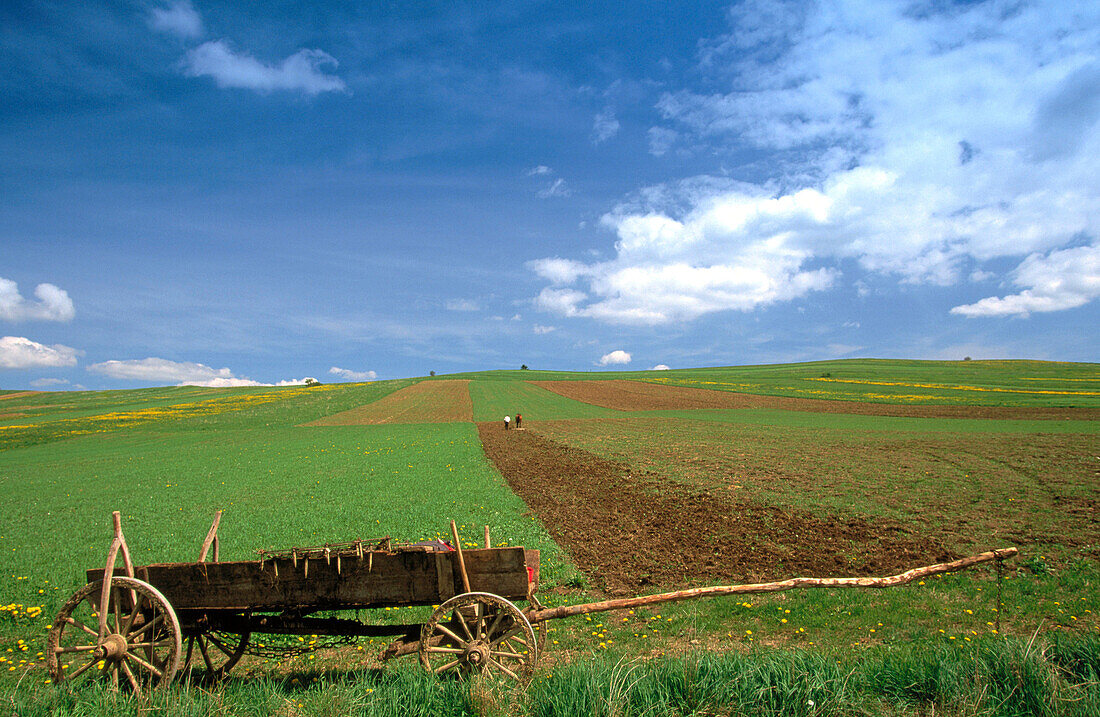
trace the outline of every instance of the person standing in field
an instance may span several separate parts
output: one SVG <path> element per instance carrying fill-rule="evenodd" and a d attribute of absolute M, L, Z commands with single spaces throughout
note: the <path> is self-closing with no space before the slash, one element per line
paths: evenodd
<path fill-rule="evenodd" d="M 504 418 L 504 426 L 505 430 L 508 430 L 510 426 L 510 416 L 506 415 Z"/>
<path fill-rule="evenodd" d="M 522 420 L 522 415 L 518 413 L 517 412 L 515 419 L 515 427 L 517 430 L 521 428 Z"/>

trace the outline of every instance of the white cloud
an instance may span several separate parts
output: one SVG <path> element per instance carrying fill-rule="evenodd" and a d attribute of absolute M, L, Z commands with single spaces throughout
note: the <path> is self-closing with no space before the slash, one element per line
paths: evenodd
<path fill-rule="evenodd" d="M 632 358 L 630 353 L 622 350 L 616 350 L 601 356 L 597 364 L 601 366 L 616 365 L 624 365 L 630 363 Z"/>
<path fill-rule="evenodd" d="M 377 378 L 377 374 L 374 370 L 362 371 L 357 371 L 336 367 L 329 368 L 329 373 L 343 379 L 354 381 L 372 381 Z"/>
<path fill-rule="evenodd" d="M 972 283 L 980 283 L 995 278 L 997 274 L 979 269 L 971 272 L 968 278 Z"/>
<path fill-rule="evenodd" d="M 5 336 L 0 339 L 0 369 L 18 369 L 74 366 L 77 362 L 77 358 L 82 352 L 67 346 L 59 344 L 50 346 L 44 345 L 23 337 Z"/>
<path fill-rule="evenodd" d="M 195 39 L 201 37 L 203 33 L 203 29 L 201 17 L 189 0 L 176 0 L 164 6 L 158 6 L 150 8 L 148 20 L 151 28 L 157 31 L 171 34 L 184 39 Z"/>
<path fill-rule="evenodd" d="M 755 184 L 698 178 L 645 189 L 604 217 L 604 225 L 616 233 L 615 256 L 608 261 L 569 266 L 554 277 L 544 263 L 531 265 L 554 285 L 535 304 L 566 316 L 586 316 L 609 322 L 651 324 L 688 320 L 714 311 L 754 309 L 826 289 L 844 279 L 838 267 L 859 264 L 849 280 L 860 289 L 859 271 L 892 277 L 901 282 L 943 285 L 958 284 L 973 264 L 1059 251 L 1100 235 L 1095 199 L 1100 191 L 1100 64 L 1094 51 L 1100 41 L 1100 4 L 1019 4 L 1006 0 L 951 6 L 845 0 L 818 4 L 754 0 L 735 6 L 730 34 L 703 43 L 698 70 L 714 86 L 733 87 L 729 93 L 668 92 L 657 105 L 677 143 L 723 156 L 753 150 L 768 173 Z M 1068 308 L 1096 298 L 1088 283 L 1058 293 L 1029 284 L 1030 258 L 1014 272 L 1024 291 L 1013 297 L 991 299 L 976 312 L 1014 312 Z M 651 132 L 651 149 L 663 150 L 672 135 Z"/>
<path fill-rule="evenodd" d="M 533 332 L 537 335 L 543 335 L 548 334 L 555 331 L 557 327 L 537 324 L 533 325 Z"/>
<path fill-rule="evenodd" d="M 138 360 L 111 360 L 90 365 L 86 370 L 117 379 L 146 381 L 147 382 L 175 382 L 179 385 L 189 385 L 215 387 L 254 386 L 272 385 L 245 378 L 235 376 L 229 368 L 215 369 L 200 363 L 178 362 L 159 358 L 151 357 Z"/>
<path fill-rule="evenodd" d="M 620 123 L 616 118 L 613 108 L 607 108 L 602 112 L 595 115 L 592 134 L 592 138 L 593 144 L 599 144 L 615 136 L 618 132 L 620 128 Z"/>
<path fill-rule="evenodd" d="M 273 385 L 279 387 L 304 385 L 317 381 L 311 377 L 304 377 L 299 379 L 280 380 Z"/>
<path fill-rule="evenodd" d="M 665 371 L 670 370 L 670 367 L 664 364 L 658 364 L 648 369 L 654 371 Z"/>
<path fill-rule="evenodd" d="M 329 91 L 343 91 L 347 88 L 342 78 L 324 72 L 326 67 L 336 68 L 338 64 L 335 58 L 320 50 L 302 49 L 276 65 L 268 65 L 246 54 L 236 53 L 225 40 L 208 41 L 188 52 L 183 62 L 185 75 L 192 77 L 210 76 L 220 88 L 239 88 L 265 92 L 281 90 L 298 91 L 313 95 Z"/>
<path fill-rule="evenodd" d="M 544 288 L 535 300 L 536 307 L 541 310 L 568 316 L 574 316 L 578 314 L 577 304 L 587 298 L 584 293 L 571 289 L 562 289 Z"/>
<path fill-rule="evenodd" d="M 581 262 L 558 258 L 547 258 L 528 262 L 527 266 L 537 274 L 555 284 L 570 284 L 574 282 L 581 276 L 588 272 L 588 267 Z"/>
<path fill-rule="evenodd" d="M 46 388 L 69 384 L 68 379 L 54 378 L 41 378 L 30 381 L 30 386 L 37 388 Z"/>
<path fill-rule="evenodd" d="M 549 167 L 544 165 L 538 165 L 526 171 L 526 176 L 536 176 L 552 174 L 553 170 Z"/>
<path fill-rule="evenodd" d="M 1014 272 L 1014 283 L 1018 286 L 1027 287 L 1021 292 L 1003 297 L 987 297 L 973 304 L 957 306 L 951 309 L 951 313 L 969 317 L 1018 316 L 1025 317 L 1034 312 L 1049 312 L 1079 307 L 1100 296 L 1100 244 L 1049 252 L 1045 255 L 1033 254 L 1023 261 Z"/>
<path fill-rule="evenodd" d="M 572 194 L 572 190 L 564 179 L 559 177 L 543 189 L 537 193 L 538 197 L 545 199 L 555 197 L 567 197 Z"/>
<path fill-rule="evenodd" d="M 20 295 L 17 282 L 0 278 L 0 319 L 12 322 L 27 321 L 71 321 L 75 315 L 74 306 L 67 292 L 52 284 L 46 283 L 39 284 L 35 289 L 34 294 L 37 298 L 38 302 L 29 302 Z"/>
<path fill-rule="evenodd" d="M 471 312 L 475 312 L 481 309 L 480 305 L 476 300 L 462 299 L 453 299 L 445 301 L 445 308 L 450 311 Z"/>
<path fill-rule="evenodd" d="M 662 127 L 653 127 L 648 130 L 648 134 L 649 153 L 655 156 L 662 156 L 667 153 L 675 143 L 680 134 L 674 130 Z"/>

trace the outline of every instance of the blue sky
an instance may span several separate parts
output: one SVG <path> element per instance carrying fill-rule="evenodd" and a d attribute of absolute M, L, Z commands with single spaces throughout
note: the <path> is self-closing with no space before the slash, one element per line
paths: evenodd
<path fill-rule="evenodd" d="M 1095 3 L 913 1 L 545 3 L 307 3 L 190 1 L 43 3 L 14 1 L 0 9 L 0 387 L 57 389 L 350 380 L 517 367 L 576 370 L 706 366 L 852 357 L 1098 360 L 1100 309 L 1100 6 Z"/>

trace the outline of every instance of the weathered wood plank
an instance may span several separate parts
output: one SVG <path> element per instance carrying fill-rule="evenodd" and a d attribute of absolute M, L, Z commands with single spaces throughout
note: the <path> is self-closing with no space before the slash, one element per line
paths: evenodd
<path fill-rule="evenodd" d="M 362 560 L 352 557 L 342 560 L 339 572 L 336 561 L 311 560 L 306 577 L 304 560 L 295 568 L 290 559 L 279 560 L 277 571 L 273 560 L 218 563 L 177 563 L 142 566 L 148 582 L 161 591 L 176 610 L 207 609 L 277 611 L 308 607 L 312 609 L 365 609 L 388 606 L 433 605 L 463 591 L 455 553 L 409 552 L 394 553 L 378 552 L 365 553 Z M 523 547 L 464 550 L 465 559 L 472 590 L 490 592 L 509 599 L 522 599 L 527 596 L 528 578 Z M 103 569 L 87 570 L 89 582 L 102 578 Z"/>

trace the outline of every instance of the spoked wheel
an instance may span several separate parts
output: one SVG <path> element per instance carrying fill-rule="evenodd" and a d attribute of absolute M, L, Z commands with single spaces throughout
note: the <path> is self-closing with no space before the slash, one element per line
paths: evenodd
<path fill-rule="evenodd" d="M 441 605 L 422 628 L 419 649 L 420 662 L 424 668 L 438 675 L 454 674 L 461 675 L 481 673 L 501 679 L 526 680 L 530 675 L 537 658 L 536 637 L 529 621 L 513 603 L 501 597 L 487 593 L 467 593 L 452 598 Z"/>
<path fill-rule="evenodd" d="M 212 682 L 220 681 L 234 667 L 244 654 L 249 643 L 250 633 L 233 634 L 210 631 L 205 631 L 187 637 L 186 651 L 183 663 L 185 673 L 193 679 L 200 679 Z"/>
<path fill-rule="evenodd" d="M 181 630 L 176 615 L 167 600 L 157 589 L 138 579 L 122 576 L 112 576 L 106 605 L 100 605 L 103 581 L 90 583 L 73 595 L 57 615 L 47 637 L 46 663 L 51 677 L 55 682 L 102 679 L 115 688 L 120 686 L 140 695 L 170 683 L 178 669 L 182 652 Z M 101 609 L 107 616 L 105 634 L 99 635 L 99 616 Z"/>

